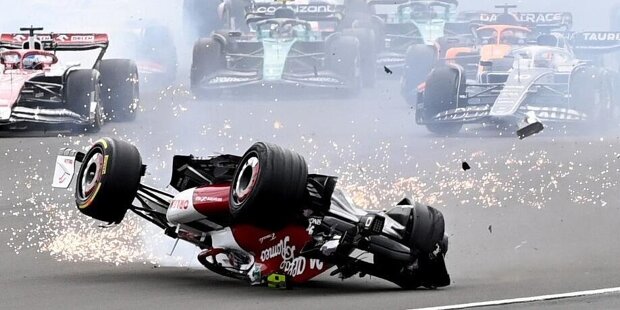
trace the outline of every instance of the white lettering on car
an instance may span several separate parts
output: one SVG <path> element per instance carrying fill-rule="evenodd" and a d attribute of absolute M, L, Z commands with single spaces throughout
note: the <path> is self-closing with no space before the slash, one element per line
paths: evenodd
<path fill-rule="evenodd" d="M 276 244 L 266 249 L 261 252 L 260 258 L 263 262 L 276 257 L 281 256 L 284 260 L 288 260 L 293 258 L 295 249 L 295 246 L 289 246 L 290 237 L 286 236 Z"/>

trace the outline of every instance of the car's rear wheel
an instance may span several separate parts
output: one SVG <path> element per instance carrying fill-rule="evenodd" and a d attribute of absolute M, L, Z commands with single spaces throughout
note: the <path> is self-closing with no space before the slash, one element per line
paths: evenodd
<path fill-rule="evenodd" d="M 327 42 L 328 54 L 327 52 L 329 67 L 338 75 L 345 79 L 346 86 L 347 90 L 345 95 L 355 95 L 359 93 L 362 84 L 361 73 L 361 61 L 359 40 L 355 37 L 349 36 L 337 36 Z"/>
<path fill-rule="evenodd" d="M 193 56 L 190 74 L 190 83 L 192 91 L 195 95 L 202 97 L 218 97 L 221 91 L 212 89 L 207 90 L 202 87 L 204 80 L 212 74 L 225 67 L 225 56 L 223 52 L 223 47 L 220 41 L 209 38 L 202 38 L 195 43 L 193 49 Z"/>
<path fill-rule="evenodd" d="M 465 83 L 464 78 L 457 69 L 447 66 L 442 66 L 434 69 L 429 76 L 425 86 L 424 95 L 424 105 L 423 109 L 417 109 L 415 113 L 422 113 L 422 119 L 427 123 L 426 127 L 430 132 L 441 135 L 457 134 L 461 129 L 463 125 L 459 122 L 452 123 L 448 122 L 434 122 L 434 118 L 438 113 L 456 108 L 460 105 L 460 97 L 465 91 Z"/>
<path fill-rule="evenodd" d="M 134 61 L 127 59 L 106 59 L 101 61 L 98 69 L 101 75 L 102 99 L 105 113 L 108 119 L 120 121 L 129 121 L 135 119 L 139 105 L 140 98 L 139 95 L 139 81 L 137 65 Z"/>
<path fill-rule="evenodd" d="M 140 155 L 136 147 L 126 142 L 110 138 L 101 138 L 88 151 L 83 160 L 77 176 L 76 193 L 76 203 L 80 212 L 95 219 L 107 222 L 120 223 L 131 205 L 136 195 L 142 173 L 142 163 Z"/>
<path fill-rule="evenodd" d="M 419 85 L 425 81 L 432 70 L 437 61 L 437 52 L 434 47 L 420 44 L 410 46 L 407 50 L 405 58 L 405 65 L 402 83 L 401 86 L 401 92 L 410 105 L 414 105 L 417 97 L 417 89 Z"/>
<path fill-rule="evenodd" d="M 373 88 L 376 82 L 376 60 L 375 35 L 372 28 L 363 28 L 360 24 L 360 28 L 345 29 L 343 34 L 352 36 L 358 39 L 360 48 L 360 61 L 362 80 L 363 86 Z"/>
<path fill-rule="evenodd" d="M 79 114 L 89 119 L 89 123 L 85 125 L 81 125 L 73 128 L 75 132 L 80 133 L 86 132 L 91 133 L 98 132 L 103 125 L 104 121 L 102 104 L 100 94 L 100 75 L 98 71 L 93 69 L 77 69 L 69 72 L 66 81 L 65 96 L 65 100 L 70 110 Z"/>
<path fill-rule="evenodd" d="M 229 195 L 229 203 L 230 211 L 236 221 L 249 222 L 264 226 L 279 226 L 300 212 L 302 199 L 306 193 L 307 179 L 307 164 L 301 155 L 273 144 L 259 142 L 250 147 L 243 157 L 235 172 Z"/>

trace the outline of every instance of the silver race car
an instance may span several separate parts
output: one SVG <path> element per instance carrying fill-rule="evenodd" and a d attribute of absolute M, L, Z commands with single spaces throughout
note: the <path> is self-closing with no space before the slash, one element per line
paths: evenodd
<path fill-rule="evenodd" d="M 481 61 L 477 76 L 467 77 L 464 69 L 457 64 L 451 63 L 435 68 L 426 81 L 418 90 L 418 103 L 416 107 L 416 123 L 427 127 L 431 132 L 439 134 L 453 134 L 459 132 L 464 124 L 479 123 L 504 122 L 519 125 L 528 117 L 534 118 L 543 123 L 552 122 L 588 122 L 600 124 L 617 124 L 618 114 L 618 106 L 614 99 L 614 86 L 617 80 L 616 74 L 589 61 L 584 61 L 577 57 L 571 47 L 527 46 L 515 49 L 505 57 L 488 61 Z"/>

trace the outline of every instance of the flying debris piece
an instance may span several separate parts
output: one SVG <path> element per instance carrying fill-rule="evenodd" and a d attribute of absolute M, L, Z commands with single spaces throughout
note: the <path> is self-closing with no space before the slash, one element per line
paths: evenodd
<path fill-rule="evenodd" d="M 462 164 L 462 168 L 465 172 L 466 171 L 471 169 L 470 165 L 466 162 L 463 162 Z"/>
<path fill-rule="evenodd" d="M 384 66 L 384 70 L 386 74 L 393 74 L 393 71 L 386 66 Z"/>
<path fill-rule="evenodd" d="M 524 121 L 525 125 L 517 131 L 517 136 L 518 134 L 519 139 L 523 139 L 527 137 L 531 136 L 540 132 L 544 129 L 544 126 L 536 116 L 534 112 L 531 111 L 526 114 Z"/>

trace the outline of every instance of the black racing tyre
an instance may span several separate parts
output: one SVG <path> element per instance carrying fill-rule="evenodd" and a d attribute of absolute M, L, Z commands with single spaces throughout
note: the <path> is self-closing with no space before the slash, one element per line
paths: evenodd
<path fill-rule="evenodd" d="M 200 38 L 194 45 L 192 62 L 190 74 L 190 84 L 192 92 L 197 96 L 208 97 L 216 97 L 219 95 L 219 91 L 211 90 L 208 92 L 201 88 L 202 83 L 206 77 L 224 68 L 225 68 L 225 57 L 222 44 L 219 40 L 215 40 L 211 38 Z"/>
<path fill-rule="evenodd" d="M 418 202 L 411 205 L 399 205 L 389 210 L 386 214 L 395 221 L 404 226 L 409 233 L 405 235 L 406 242 L 412 249 L 426 253 L 432 252 L 436 245 L 440 245 L 443 254 L 447 254 L 448 242 L 448 238 L 444 235 L 445 225 L 442 213 L 432 207 L 420 205 Z"/>
<path fill-rule="evenodd" d="M 417 96 L 417 87 L 426 80 L 430 72 L 431 72 L 437 61 L 437 50 L 432 46 L 419 44 L 408 47 L 405 57 L 405 64 L 401 87 L 401 92 L 408 102 L 415 103 Z"/>
<path fill-rule="evenodd" d="M 429 76 L 426 82 L 424 93 L 424 105 L 423 109 L 417 109 L 415 113 L 422 113 L 422 117 L 427 123 L 426 128 L 433 133 L 443 135 L 457 134 L 462 127 L 463 123 L 433 123 L 431 119 L 439 113 L 451 109 L 457 108 L 460 104 L 460 96 L 465 93 L 465 77 L 455 68 L 447 66 L 442 66 L 434 69 Z"/>
<path fill-rule="evenodd" d="M 362 80 L 363 86 L 373 88 L 376 82 L 376 62 L 377 54 L 375 46 L 375 36 L 374 31 L 370 28 L 354 28 L 350 29 L 345 29 L 343 32 L 344 35 L 352 36 L 358 39 L 360 47 L 360 61 Z"/>
<path fill-rule="evenodd" d="M 416 249 L 424 253 L 430 253 L 434 251 L 438 245 L 442 243 L 444 239 L 445 227 L 445 222 L 442 213 L 436 209 L 429 206 L 424 206 L 417 203 L 413 206 L 413 215 L 409 241 L 409 243 L 412 249 Z"/>
<path fill-rule="evenodd" d="M 105 113 L 108 119 L 119 121 L 129 121 L 135 119 L 140 100 L 139 89 L 139 79 L 137 66 L 134 61 L 127 59 L 106 59 L 101 61 L 98 68 L 101 74 L 102 96 L 103 104 Z"/>
<path fill-rule="evenodd" d="M 65 88 L 65 101 L 70 110 L 88 118 L 91 123 L 74 128 L 76 132 L 80 133 L 87 132 L 91 133 L 98 132 L 103 125 L 104 121 L 100 87 L 100 73 L 94 69 L 79 69 L 68 72 Z M 94 102 L 95 105 L 93 114 L 91 112 L 91 106 Z"/>
<path fill-rule="evenodd" d="M 136 147 L 126 142 L 111 138 L 102 138 L 93 145 L 86 154 L 77 175 L 76 194 L 76 203 L 79 211 L 95 219 L 107 222 L 120 223 L 131 205 L 137 193 L 142 172 L 142 162 L 141 157 Z"/>
<path fill-rule="evenodd" d="M 295 216 L 301 209 L 301 202 L 306 193 L 307 179 L 308 172 L 305 160 L 301 155 L 273 144 L 258 142 L 247 150 L 235 172 L 229 195 L 229 205 L 230 211 L 236 221 L 247 222 L 265 226 L 278 226 Z"/>
<path fill-rule="evenodd" d="M 328 66 L 330 68 L 337 74 L 344 78 L 347 84 L 346 86 L 348 89 L 347 95 L 355 95 L 359 93 L 362 84 L 361 75 L 361 61 L 359 40 L 357 38 L 350 36 L 338 35 L 331 38 L 326 42 L 327 46 Z"/>

